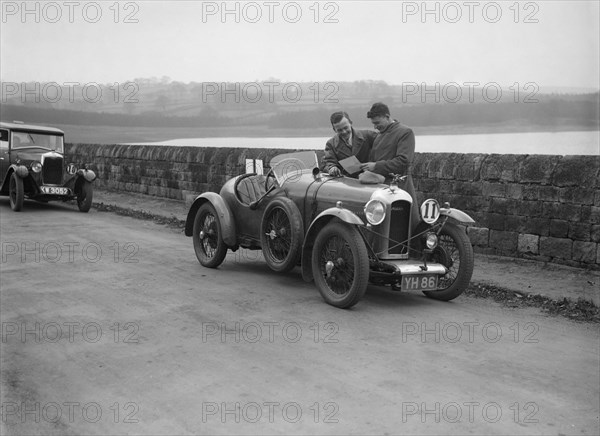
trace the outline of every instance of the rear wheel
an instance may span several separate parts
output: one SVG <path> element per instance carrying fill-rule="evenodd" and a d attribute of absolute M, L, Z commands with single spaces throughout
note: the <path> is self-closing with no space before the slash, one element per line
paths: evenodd
<path fill-rule="evenodd" d="M 267 207 L 263 215 L 261 226 L 261 244 L 265 260 L 268 265 L 272 270 L 280 272 L 288 271 L 292 269 L 296 266 L 299 257 L 303 234 L 303 225 L 300 213 L 294 202 L 288 198 L 284 197 L 280 197 L 272 200 Z"/>
<path fill-rule="evenodd" d="M 366 246 L 358 230 L 354 227 L 343 223 L 335 222 L 327 225 L 317 234 L 312 254 L 312 268 L 316 286 L 327 303 L 340 308 L 348 308 L 356 304 L 365 295 L 369 277 L 369 261 Z"/>
<path fill-rule="evenodd" d="M 10 206 L 13 211 L 21 211 L 23 206 L 24 198 L 24 187 L 23 180 L 14 171 L 11 175 L 9 185 L 9 190 Z"/>
<path fill-rule="evenodd" d="M 92 183 L 84 180 L 77 194 L 77 204 L 80 211 L 85 213 L 89 211 L 92 205 L 93 195 L 93 190 Z"/>
<path fill-rule="evenodd" d="M 439 236 L 438 244 L 431 256 L 431 261 L 443 264 L 448 270 L 447 274 L 439 278 L 437 291 L 424 291 L 425 295 L 431 298 L 444 301 L 452 300 L 462 294 L 469 284 L 472 275 L 474 264 L 474 259 L 472 246 L 468 237 L 464 231 L 453 223 L 446 223 L 441 230 Z"/>
<path fill-rule="evenodd" d="M 196 214 L 193 229 L 193 242 L 194 248 L 197 258 L 202 265 L 209 268 L 217 268 L 223 261 L 227 252 L 227 247 L 223 239 L 221 224 L 217 213 L 213 205 L 207 202 L 201 205 Z"/>

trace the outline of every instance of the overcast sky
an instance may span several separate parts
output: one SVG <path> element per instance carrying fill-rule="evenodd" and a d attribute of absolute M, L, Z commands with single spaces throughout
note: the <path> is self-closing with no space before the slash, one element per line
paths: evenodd
<path fill-rule="evenodd" d="M 284 1 L 228 2 L 224 12 L 222 2 L 182 1 L 152 1 L 118 2 L 112 1 L 97 2 L 76 1 L 36 2 L 2 1 L 0 66 L 2 81 L 36 81 L 113 83 L 144 77 L 168 77 L 181 82 L 238 81 L 261 81 L 271 78 L 287 81 L 322 81 L 384 80 L 392 84 L 411 82 L 443 83 L 456 82 L 498 83 L 503 86 L 536 82 L 542 92 L 549 86 L 599 88 L 599 1 L 489 1 L 426 2 L 426 11 L 422 2 L 385 1 L 288 2 Z"/>

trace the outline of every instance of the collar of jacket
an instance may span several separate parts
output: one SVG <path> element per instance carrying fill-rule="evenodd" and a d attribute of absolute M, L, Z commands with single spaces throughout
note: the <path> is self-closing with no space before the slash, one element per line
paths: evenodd
<path fill-rule="evenodd" d="M 353 127 L 352 130 L 352 136 L 353 138 L 361 141 L 364 140 L 364 136 L 363 136 L 362 132 L 358 131 L 356 131 Z"/>
<path fill-rule="evenodd" d="M 399 125 L 399 121 L 395 119 L 393 119 L 391 123 L 387 126 L 386 127 L 384 130 L 379 132 L 379 134 L 383 134 L 390 130 L 395 126 Z"/>
<path fill-rule="evenodd" d="M 351 128 L 352 132 L 352 137 L 351 135 L 352 142 L 353 143 L 349 145 L 353 148 L 357 140 L 358 140 L 362 141 L 364 138 L 360 132 L 358 132 L 353 128 Z M 335 134 L 335 145 L 337 145 L 341 143 L 347 144 L 347 142 L 341 138 L 339 134 Z"/>

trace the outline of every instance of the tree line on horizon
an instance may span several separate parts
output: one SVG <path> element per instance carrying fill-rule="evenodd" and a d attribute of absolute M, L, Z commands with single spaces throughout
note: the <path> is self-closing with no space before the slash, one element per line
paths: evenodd
<path fill-rule="evenodd" d="M 360 80 L 352 82 L 285 82 L 275 78 L 252 82 L 195 82 L 185 83 L 164 78 L 137 78 L 131 81 L 100 84 L 96 83 L 16 82 L 0 81 L 0 96 L 2 105 L 26 105 L 35 107 L 84 111 L 120 113 L 130 115 L 151 112 L 160 112 L 167 116 L 190 116 L 199 115 L 208 108 L 215 111 L 267 112 L 287 107 L 305 108 L 357 105 L 369 105 L 376 101 L 385 101 L 388 105 L 467 104 L 503 102 L 507 103 L 528 104 L 557 99 L 572 101 L 584 101 L 598 96 L 598 92 L 569 92 L 572 88 L 548 88 L 541 87 L 533 82 L 500 86 L 496 83 L 481 84 L 477 86 L 457 83 L 433 84 L 406 82 L 400 85 L 392 85 L 380 80 Z"/>
<path fill-rule="evenodd" d="M 232 126 L 254 126 L 272 129 L 281 128 L 299 128 L 306 129 L 323 127 L 324 120 L 328 120 L 331 113 L 338 110 L 346 110 L 358 125 L 369 125 L 366 115 L 369 106 L 362 104 L 337 105 L 333 106 L 293 107 L 277 108 L 269 111 L 257 112 L 237 110 L 233 112 L 219 111 L 207 105 L 198 115 L 184 116 L 167 115 L 160 111 L 149 111 L 139 114 L 128 114 L 105 112 L 96 112 L 66 109 L 56 109 L 26 105 L 3 104 L 0 115 L 3 121 L 19 120 L 30 123 L 51 124 L 96 125 L 142 127 L 209 127 Z M 397 105 L 392 102 L 389 106 L 393 117 L 410 126 L 475 126 L 485 124 L 498 124 L 514 122 L 538 126 L 553 126 L 562 125 L 579 126 L 585 128 L 600 128 L 600 100 L 597 94 L 586 99 L 568 100 L 556 98 L 529 104 L 500 103 L 456 104 Z"/>

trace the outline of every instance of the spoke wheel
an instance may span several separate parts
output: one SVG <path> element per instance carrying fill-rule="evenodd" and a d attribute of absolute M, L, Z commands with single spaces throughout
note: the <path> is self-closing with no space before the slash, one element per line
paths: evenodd
<path fill-rule="evenodd" d="M 201 264 L 206 267 L 215 268 L 223 262 L 227 252 L 227 247 L 222 237 L 222 232 L 220 220 L 216 211 L 212 204 L 208 203 L 204 203 L 198 210 L 194 221 L 193 232 L 193 242 L 196 256 Z"/>
<path fill-rule="evenodd" d="M 9 196 L 11 209 L 14 211 L 21 211 L 23 206 L 24 198 L 24 186 L 23 181 L 14 171 L 11 175 L 9 185 Z"/>
<path fill-rule="evenodd" d="M 358 230 L 354 227 L 343 223 L 335 222 L 327 225 L 319 233 L 316 238 L 312 255 L 312 267 L 316 286 L 327 303 L 340 308 L 348 308 L 356 304 L 363 296 L 366 291 L 369 275 L 369 263 L 367 250 L 364 242 Z"/>
<path fill-rule="evenodd" d="M 84 180 L 80 187 L 80 189 L 77 195 L 77 204 L 80 212 L 88 212 L 92 206 L 93 194 L 93 190 L 92 183 Z"/>
<path fill-rule="evenodd" d="M 261 226 L 261 244 L 265 260 L 268 265 L 272 270 L 280 272 L 292 270 L 296 265 L 299 258 L 303 235 L 303 225 L 300 213 L 293 201 L 285 197 L 280 197 L 274 199 L 267 207 L 263 215 Z"/>
<path fill-rule="evenodd" d="M 447 301 L 451 300 L 462 294 L 469 284 L 472 275 L 474 264 L 474 259 L 472 246 L 469 239 L 464 231 L 457 226 L 451 223 L 446 223 L 440 232 L 439 236 L 438 245 L 434 250 L 430 261 L 443 264 L 448 270 L 447 274 L 439 278 L 437 291 L 425 291 L 424 294 L 429 297 L 440 300 Z"/>

